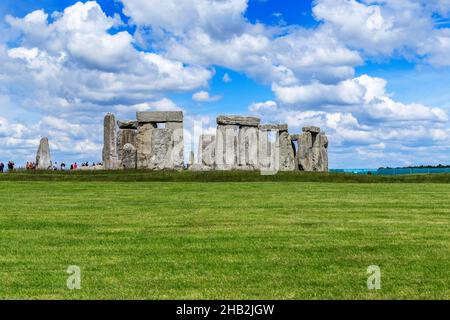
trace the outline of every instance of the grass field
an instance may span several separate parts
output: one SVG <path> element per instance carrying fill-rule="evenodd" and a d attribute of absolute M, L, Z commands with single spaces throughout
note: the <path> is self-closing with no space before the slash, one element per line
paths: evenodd
<path fill-rule="evenodd" d="M 239 172 L 226 182 L 199 182 L 199 180 L 217 181 L 213 173 L 207 178 L 191 178 L 197 182 L 180 181 L 174 182 L 141 181 L 126 174 L 99 174 L 96 179 L 87 174 L 61 175 L 43 174 L 15 174 L 0 176 L 0 299 L 287 299 L 450 299 L 450 184 L 428 182 L 433 179 L 440 183 L 449 178 L 411 177 L 385 183 L 376 177 L 356 183 L 347 183 L 345 176 L 333 176 L 341 183 L 300 181 L 315 179 L 320 180 L 320 175 L 280 179 L 297 181 L 231 182 L 235 180 L 252 180 Z M 382 289 L 375 291 L 368 291 L 366 270 L 369 265 L 379 265 L 382 273 Z M 78 265 L 82 272 L 82 290 L 68 290 L 66 286 L 68 265 Z M 184 179 L 173 173 L 160 180 Z M 148 175 L 145 180 L 156 180 L 157 175 Z M 323 180 L 328 181 L 331 175 L 322 175 Z M 414 181 L 424 183 L 404 183 Z"/>

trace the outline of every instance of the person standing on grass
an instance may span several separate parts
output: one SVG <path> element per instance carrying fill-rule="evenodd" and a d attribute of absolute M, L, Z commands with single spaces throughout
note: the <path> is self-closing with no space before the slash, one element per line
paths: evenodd
<path fill-rule="evenodd" d="M 0 162 L 0 173 L 3 173 L 4 172 L 4 168 L 5 166 L 3 162 Z"/>

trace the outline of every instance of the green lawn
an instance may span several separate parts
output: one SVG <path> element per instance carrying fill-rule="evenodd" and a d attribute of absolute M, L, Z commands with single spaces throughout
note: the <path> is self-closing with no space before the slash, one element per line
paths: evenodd
<path fill-rule="evenodd" d="M 261 182 L 244 182 L 204 183 L 200 182 L 10 181 L 4 179 L 0 186 L 0 299 L 292 299 L 416 299 L 450 299 L 450 184 L 367 183 Z M 382 290 L 368 291 L 366 283 L 368 265 L 379 265 L 382 273 Z M 70 291 L 66 286 L 68 265 L 78 265 L 82 272 L 82 289 Z"/>

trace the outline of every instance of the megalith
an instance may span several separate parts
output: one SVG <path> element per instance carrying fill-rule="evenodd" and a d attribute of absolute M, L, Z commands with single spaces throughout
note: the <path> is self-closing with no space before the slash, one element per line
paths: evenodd
<path fill-rule="evenodd" d="M 119 168 L 119 159 L 117 147 L 116 132 L 116 125 L 115 116 L 109 112 L 104 119 L 104 145 L 102 155 L 104 168 L 108 170 L 113 170 Z"/>
<path fill-rule="evenodd" d="M 117 133 L 117 147 L 118 159 L 121 164 L 121 167 L 124 167 L 123 161 L 124 159 L 124 146 L 127 144 L 131 144 L 134 148 L 136 145 L 137 128 L 138 126 L 137 121 L 117 121 L 117 126 L 118 124 L 119 129 Z"/>
<path fill-rule="evenodd" d="M 314 171 L 321 172 L 328 172 L 328 140 L 325 134 L 317 127 L 310 126 L 302 129 L 303 133 L 298 138 L 298 150 L 297 157 L 299 168 L 300 170 L 310 172 Z"/>
<path fill-rule="evenodd" d="M 137 118 L 138 126 L 136 138 L 137 158 L 137 167 L 141 169 L 163 170 L 164 169 L 183 169 L 184 165 L 184 152 L 183 129 L 183 112 L 179 111 L 163 112 L 155 111 L 153 112 L 137 112 Z"/>
<path fill-rule="evenodd" d="M 259 125 L 260 135 L 260 168 L 267 170 L 269 169 L 275 171 L 293 171 L 296 169 L 295 162 L 295 153 L 291 138 L 288 132 L 288 124 L 276 124 L 272 125 Z M 274 134 L 272 141 L 269 138 L 269 133 Z"/>
<path fill-rule="evenodd" d="M 52 164 L 48 138 L 45 137 L 40 140 L 40 142 L 37 153 L 36 158 L 36 168 L 40 170 L 47 170 L 52 168 Z"/>
<path fill-rule="evenodd" d="M 217 119 L 217 132 L 215 146 L 216 169 L 221 170 L 250 170 L 258 168 L 258 127 L 260 123 L 260 119 L 255 117 L 233 116 L 219 116 Z"/>
<path fill-rule="evenodd" d="M 137 167 L 137 151 L 133 144 L 127 143 L 123 146 L 122 155 L 122 159 L 121 161 L 123 169 L 136 169 Z"/>

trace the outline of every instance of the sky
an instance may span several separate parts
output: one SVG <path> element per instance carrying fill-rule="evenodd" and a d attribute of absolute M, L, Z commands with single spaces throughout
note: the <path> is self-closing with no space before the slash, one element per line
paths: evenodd
<path fill-rule="evenodd" d="M 53 160 L 66 162 L 101 161 L 104 115 L 111 111 L 119 119 L 134 119 L 136 111 L 183 110 L 185 117 L 185 153 L 196 147 L 195 127 L 212 134 L 216 128 L 215 119 L 220 114 L 259 116 L 264 123 L 287 123 L 291 134 L 300 133 L 302 126 L 319 125 L 329 138 L 330 168 L 366 168 L 450 164 L 450 0 L 142 0 L 109 0 L 87 1 L 59 0 L 1 0 L 0 5 L 0 161 L 14 160 L 19 165 L 34 160 L 40 137 L 49 137 Z"/>

